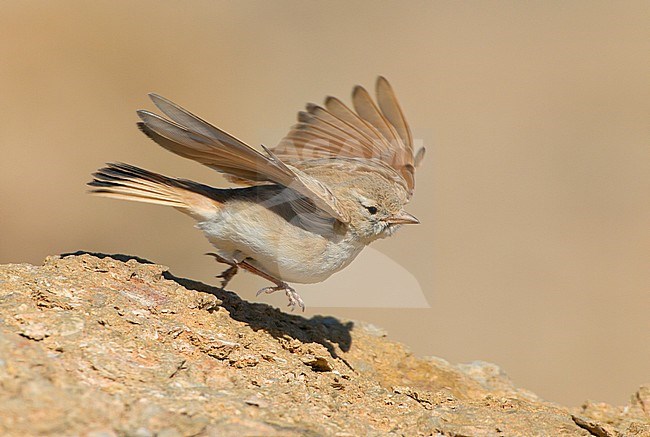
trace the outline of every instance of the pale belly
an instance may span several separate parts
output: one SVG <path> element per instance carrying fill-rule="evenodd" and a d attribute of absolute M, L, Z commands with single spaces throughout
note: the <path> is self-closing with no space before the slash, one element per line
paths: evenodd
<path fill-rule="evenodd" d="M 261 224 L 254 220 L 243 220 L 226 214 L 209 221 L 199 222 L 197 226 L 202 229 L 208 239 L 215 247 L 219 255 L 227 259 L 239 262 L 246 258 L 249 263 L 276 278 L 287 282 L 302 283 L 314 283 L 323 281 L 336 272 L 347 266 L 361 251 L 365 245 L 344 237 L 335 241 L 310 232 L 282 221 Z"/>

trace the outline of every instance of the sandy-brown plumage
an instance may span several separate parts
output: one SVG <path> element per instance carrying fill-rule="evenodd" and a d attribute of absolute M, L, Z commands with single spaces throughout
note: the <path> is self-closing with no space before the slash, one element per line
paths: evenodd
<path fill-rule="evenodd" d="M 249 187 L 229 189 L 214 188 L 187 180 L 170 178 L 125 164 L 111 164 L 95 172 L 91 192 L 98 195 L 172 206 L 192 216 L 217 250 L 215 258 L 231 266 L 223 276 L 226 283 L 241 267 L 276 283 L 259 292 L 286 291 L 291 307 L 304 306 L 298 294 L 285 281 L 307 283 L 321 281 L 349 264 L 364 247 L 375 239 L 390 236 L 401 224 L 418 223 L 403 208 L 412 196 L 415 185 L 415 168 L 423 158 L 424 148 L 414 154 L 412 134 L 389 82 L 380 76 L 376 83 L 377 104 L 360 85 L 353 89 L 353 110 L 334 97 L 327 97 L 324 107 L 310 104 L 298 116 L 298 121 L 276 147 L 262 153 L 168 100 L 154 94 L 150 95 L 154 103 L 169 119 L 147 111 L 138 111 L 140 129 L 161 146 L 181 156 L 194 160 L 223 173 L 234 181 Z"/>

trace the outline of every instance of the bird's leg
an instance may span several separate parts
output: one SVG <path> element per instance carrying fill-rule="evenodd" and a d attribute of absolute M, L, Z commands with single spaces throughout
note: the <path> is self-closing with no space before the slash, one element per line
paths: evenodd
<path fill-rule="evenodd" d="M 233 277 L 237 274 L 238 270 L 238 266 L 236 262 L 228 260 L 215 253 L 207 253 L 205 254 L 214 257 L 217 262 L 229 265 L 230 267 L 217 276 L 216 277 L 222 279 L 222 289 L 224 289 Z"/>
<path fill-rule="evenodd" d="M 279 291 L 284 291 L 289 301 L 288 305 L 293 312 L 298 305 L 304 312 L 305 308 L 305 304 L 299 294 L 291 287 L 287 283 L 277 279 L 253 266 L 245 260 L 244 260 L 237 264 L 240 267 L 247 270 L 276 284 L 275 286 L 266 287 L 261 289 L 257 292 L 257 296 L 263 293 L 270 294 Z"/>
<path fill-rule="evenodd" d="M 299 294 L 290 286 L 286 283 L 281 281 L 275 286 L 265 287 L 259 290 L 256 295 L 258 296 L 262 293 L 271 294 L 277 291 L 284 291 L 289 301 L 288 305 L 293 312 L 298 305 L 302 309 L 303 313 L 305 309 L 305 305 Z"/>
<path fill-rule="evenodd" d="M 295 290 L 286 283 L 277 279 L 253 266 L 245 260 L 238 262 L 229 260 L 215 253 L 207 253 L 205 254 L 214 257 L 216 261 L 231 266 L 217 277 L 222 279 L 222 288 L 225 288 L 229 282 L 235 275 L 238 271 L 240 267 L 244 269 L 276 284 L 275 286 L 262 288 L 257 293 L 258 297 L 262 293 L 270 294 L 279 291 L 284 291 L 289 301 L 289 305 L 292 311 L 299 305 L 304 312 L 305 308 L 303 300 Z"/>

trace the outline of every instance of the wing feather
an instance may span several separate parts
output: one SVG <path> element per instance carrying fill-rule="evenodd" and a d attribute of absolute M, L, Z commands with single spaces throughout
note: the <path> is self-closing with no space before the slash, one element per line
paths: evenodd
<path fill-rule="evenodd" d="M 217 127 L 195 115 L 169 100 L 161 96 L 150 92 L 149 97 L 158 108 L 173 121 L 189 130 L 213 139 L 217 141 L 229 144 L 238 148 L 250 148 L 247 144 Z"/>
<path fill-rule="evenodd" d="M 333 97 L 328 97 L 325 101 L 325 107 L 335 116 L 351 124 L 364 133 L 370 140 L 370 144 L 374 147 L 383 150 L 389 148 L 390 146 L 385 137 L 371 124 L 368 121 L 364 120 L 357 114 L 349 108 L 338 99 Z"/>
<path fill-rule="evenodd" d="M 295 168 L 287 165 L 270 150 L 265 148 L 266 156 L 242 142 L 167 100 L 154 95 L 154 101 L 164 113 L 175 121 L 171 121 L 147 111 L 137 111 L 142 121 L 139 126 L 142 131 L 162 147 L 179 155 L 196 161 L 237 178 L 261 182 L 266 181 L 275 183 L 291 189 L 308 198 L 316 207 L 342 222 L 349 222 L 349 216 L 339 208 L 337 199 L 325 185 Z"/>
<path fill-rule="evenodd" d="M 362 119 L 368 122 L 378 130 L 382 136 L 395 146 L 399 147 L 401 146 L 401 142 L 394 127 L 387 120 L 373 101 L 369 93 L 362 86 L 356 86 L 353 91 L 352 95 L 354 108 L 358 115 Z"/>
<path fill-rule="evenodd" d="M 414 172 L 424 155 L 423 147 L 414 156 L 412 135 L 408 124 L 392 88 L 387 80 L 380 76 L 377 80 L 376 87 L 377 103 L 375 103 L 367 91 L 361 86 L 355 87 L 352 94 L 353 110 L 334 97 L 326 97 L 324 107 L 312 104 L 307 104 L 307 111 L 299 113 L 297 123 L 273 150 L 281 160 L 300 166 L 310 159 L 337 158 L 368 159 L 380 162 L 390 171 L 394 171 L 398 179 L 402 180 L 411 194 L 414 190 L 415 182 Z"/>
<path fill-rule="evenodd" d="M 382 113 L 398 133 L 403 143 L 412 150 L 413 139 L 410 129 L 400 105 L 389 82 L 381 75 L 377 80 L 376 87 L 377 101 Z"/>
<path fill-rule="evenodd" d="M 168 119 L 147 111 L 137 111 L 141 119 L 140 129 L 162 147 L 179 155 L 196 161 L 225 174 L 227 178 L 238 183 L 251 184 L 273 183 L 287 187 L 305 197 L 303 208 L 315 208 L 343 222 L 349 222 L 349 216 L 339 208 L 338 201 L 327 186 L 300 170 L 309 166 L 308 162 L 341 158 L 376 163 L 382 172 L 395 172 L 390 178 L 403 182 L 409 192 L 413 192 L 415 181 L 414 172 L 424 155 L 423 147 L 414 156 L 412 134 L 392 88 L 386 78 L 378 77 L 376 85 L 376 104 L 365 89 L 359 86 L 354 88 L 352 96 L 353 110 L 334 97 L 326 97 L 324 107 L 308 103 L 306 110 L 299 113 L 298 122 L 274 149 L 268 149 L 263 146 L 265 154 L 259 152 L 242 141 L 159 95 L 150 93 L 151 100 Z"/>

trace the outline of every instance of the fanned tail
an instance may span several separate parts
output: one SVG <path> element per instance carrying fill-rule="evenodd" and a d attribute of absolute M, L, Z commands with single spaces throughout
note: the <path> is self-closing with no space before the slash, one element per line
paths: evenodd
<path fill-rule="evenodd" d="M 171 206 L 180 210 L 198 219 L 204 219 L 218 211 L 222 204 L 223 199 L 222 190 L 215 189 L 192 181 L 168 177 L 127 164 L 121 163 L 111 163 L 93 173 L 94 179 L 87 184 L 92 188 L 89 193 L 101 196 L 157 204 Z"/>

